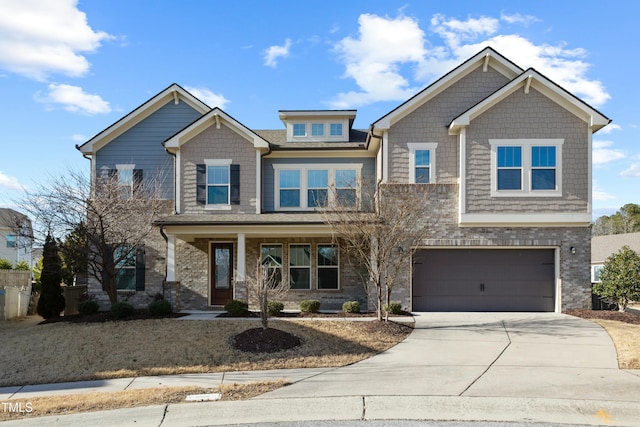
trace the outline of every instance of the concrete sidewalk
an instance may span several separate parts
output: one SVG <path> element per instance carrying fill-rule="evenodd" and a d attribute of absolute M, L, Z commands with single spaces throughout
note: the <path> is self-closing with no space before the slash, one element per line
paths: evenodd
<path fill-rule="evenodd" d="M 593 425 L 640 425 L 640 376 L 637 372 L 619 370 L 614 346 L 606 332 L 598 325 L 585 320 L 555 313 L 417 313 L 416 328 L 407 340 L 384 353 L 347 367 L 321 370 L 295 370 L 195 375 L 172 377 L 147 377 L 129 380 L 125 388 L 168 385 L 207 384 L 228 381 L 240 382 L 261 379 L 289 378 L 294 384 L 247 401 L 165 405 L 54 417 L 26 418 L 5 425 L 120 425 L 189 426 L 312 420 L 473 420 L 566 423 Z M 54 390 L 29 390 L 25 388 L 14 394 L 39 392 L 51 394 Z M 116 386 L 122 387 L 126 380 Z"/>

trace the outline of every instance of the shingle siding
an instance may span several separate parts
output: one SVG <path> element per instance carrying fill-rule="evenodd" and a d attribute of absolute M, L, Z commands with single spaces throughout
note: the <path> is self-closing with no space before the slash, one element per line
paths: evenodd
<path fill-rule="evenodd" d="M 521 91 L 516 92 L 471 122 L 466 135 L 467 146 L 466 213 L 528 212 L 587 212 L 589 195 L 588 126 L 584 121 L 569 112 L 539 92 L 532 88 L 528 95 Z M 515 139 L 517 138 L 556 138 L 565 140 L 562 146 L 562 197 L 519 197 L 515 198 L 503 197 L 491 197 L 491 154 L 489 139 Z"/>
<path fill-rule="evenodd" d="M 196 201 L 196 165 L 204 163 L 205 159 L 231 159 L 233 164 L 240 164 L 240 204 L 231 206 L 231 210 L 218 211 L 228 213 L 256 213 L 256 151 L 252 143 L 222 123 L 219 130 L 215 126 L 211 126 L 185 143 L 180 149 L 181 193 L 180 201 L 181 205 L 180 213 L 198 213 L 209 212 L 215 215 L 216 211 L 207 211 L 204 205 L 198 205 Z"/>
<path fill-rule="evenodd" d="M 173 184 L 174 180 L 173 172 L 174 168 L 173 158 L 165 150 L 162 144 L 165 140 L 202 115 L 183 101 L 177 104 L 171 101 L 158 110 L 110 142 L 95 154 L 97 172 L 106 169 L 114 169 L 116 164 L 135 164 L 136 169 L 142 169 L 144 173 L 144 179 L 150 179 L 156 176 L 161 180 L 162 184 L 163 198 L 172 199 L 174 190 Z"/>

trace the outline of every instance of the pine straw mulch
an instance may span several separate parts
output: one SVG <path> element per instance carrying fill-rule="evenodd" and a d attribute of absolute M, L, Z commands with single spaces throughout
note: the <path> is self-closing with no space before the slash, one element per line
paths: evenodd
<path fill-rule="evenodd" d="M 172 313 L 161 316 L 151 316 L 146 309 L 135 309 L 132 315 L 121 319 L 116 319 L 110 311 L 101 311 L 95 314 L 87 315 L 78 314 L 61 316 L 48 319 L 42 321 L 41 324 L 47 324 L 63 322 L 74 323 L 101 323 L 117 321 L 126 321 L 151 319 L 176 318 L 187 316 L 187 313 Z"/>
<path fill-rule="evenodd" d="M 597 319 L 618 321 L 623 323 L 636 324 L 640 325 L 640 315 L 633 312 L 624 312 L 616 311 L 598 310 L 575 309 L 571 310 L 567 310 L 566 314 L 590 320 Z"/>

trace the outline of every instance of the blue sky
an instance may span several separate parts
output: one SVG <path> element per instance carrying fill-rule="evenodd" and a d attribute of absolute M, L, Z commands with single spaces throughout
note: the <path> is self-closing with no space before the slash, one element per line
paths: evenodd
<path fill-rule="evenodd" d="M 12 207 L 21 192 L 71 168 L 88 170 L 89 164 L 75 148 L 172 83 L 179 83 L 211 106 L 219 106 L 248 127 L 256 129 L 281 129 L 278 109 L 357 108 L 355 127 L 362 129 L 489 44 L 523 68 L 533 67 L 613 119 L 613 123 L 594 136 L 594 216 L 613 212 L 626 203 L 640 203 L 640 91 L 635 77 L 640 65 L 640 27 L 636 22 L 640 12 L 640 1 L 458 1 L 454 2 L 416 1 L 229 1 L 111 0 L 107 1 L 41 0 L 0 0 L 0 126 L 0 206 Z"/>

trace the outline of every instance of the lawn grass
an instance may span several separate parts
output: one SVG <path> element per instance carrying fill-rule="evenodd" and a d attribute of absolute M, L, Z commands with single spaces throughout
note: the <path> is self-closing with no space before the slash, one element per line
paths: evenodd
<path fill-rule="evenodd" d="M 595 322 L 602 326 L 608 333 L 614 342 L 617 351 L 619 368 L 624 369 L 640 369 L 640 325 L 636 324 L 631 324 L 613 320 L 595 319 L 591 319 Z"/>
<path fill-rule="evenodd" d="M 411 328 L 405 328 L 401 333 L 391 334 L 367 327 L 367 322 L 301 320 L 297 321 L 271 320 L 270 326 L 292 333 L 301 339 L 303 345 L 287 351 L 267 354 L 246 353 L 233 349 L 229 339 L 236 334 L 259 325 L 257 320 L 235 320 L 191 321 L 171 319 L 139 320 L 124 322 L 94 323 L 58 323 L 37 325 L 33 317 L 27 320 L 0 322 L 0 358 L 3 362 L 3 374 L 0 378 L 0 386 L 21 385 L 153 375 L 290 368 L 343 366 L 362 360 L 396 345 L 410 333 Z"/>

